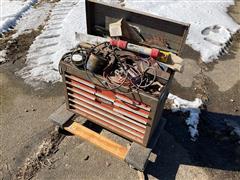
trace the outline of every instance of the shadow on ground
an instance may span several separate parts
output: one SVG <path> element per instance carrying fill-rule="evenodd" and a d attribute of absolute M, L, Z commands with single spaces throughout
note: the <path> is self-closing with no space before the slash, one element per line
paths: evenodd
<path fill-rule="evenodd" d="M 150 175 L 158 179 L 175 179 L 180 165 L 187 165 L 213 169 L 213 170 L 240 171 L 240 146 L 237 142 L 236 138 L 230 136 L 232 129 L 227 129 L 224 123 L 225 119 L 239 120 L 240 116 L 235 116 L 204 111 L 202 111 L 199 129 L 200 136 L 196 142 L 190 141 L 189 133 L 184 121 L 186 115 L 180 112 L 174 113 L 168 110 L 165 110 L 163 116 L 168 120 L 164 130 L 161 134 L 160 138 L 153 152 L 158 155 L 156 160 L 154 163 L 150 162 L 146 169 L 146 174 Z M 216 127 L 212 124 L 217 124 L 213 121 L 218 121 L 217 125 L 220 127 Z M 212 123 L 208 120 L 212 119 Z"/>

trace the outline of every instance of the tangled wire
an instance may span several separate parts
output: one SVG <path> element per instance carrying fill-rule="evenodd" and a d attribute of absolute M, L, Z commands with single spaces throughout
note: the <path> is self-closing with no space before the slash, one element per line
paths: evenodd
<path fill-rule="evenodd" d="M 62 59 L 68 62 L 74 62 L 73 56 L 77 54 L 81 56 L 82 58 L 81 62 L 78 62 L 77 66 L 82 69 L 86 71 L 86 74 L 91 81 L 94 77 L 106 90 L 113 90 L 117 89 L 121 92 L 121 87 L 128 87 L 129 91 L 126 93 L 133 92 L 130 90 L 134 89 L 136 90 L 149 88 L 156 80 L 157 75 L 156 68 L 151 65 L 156 61 L 150 57 L 141 57 L 131 52 L 122 50 L 116 47 L 111 46 L 108 42 L 104 42 L 97 45 L 81 44 L 70 52 L 64 55 Z M 153 73 L 148 73 L 151 71 Z"/>

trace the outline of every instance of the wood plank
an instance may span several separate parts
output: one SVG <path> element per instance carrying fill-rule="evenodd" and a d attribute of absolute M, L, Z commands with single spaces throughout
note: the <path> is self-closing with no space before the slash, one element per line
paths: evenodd
<path fill-rule="evenodd" d="M 128 151 L 127 147 L 125 147 L 103 136 L 91 130 L 76 122 L 71 121 L 68 125 L 67 125 L 63 128 L 67 131 L 89 142 L 112 154 L 118 158 L 122 160 L 124 160 L 126 156 Z"/>

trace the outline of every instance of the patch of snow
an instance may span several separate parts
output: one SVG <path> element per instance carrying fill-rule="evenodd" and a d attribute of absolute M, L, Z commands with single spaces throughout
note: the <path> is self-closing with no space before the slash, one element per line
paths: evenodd
<path fill-rule="evenodd" d="M 54 83 L 61 80 L 61 76 L 59 74 L 58 70 L 58 66 L 54 67 L 57 63 L 55 61 L 59 62 L 61 55 L 68 51 L 65 50 L 66 44 L 74 43 L 72 37 L 72 33 L 70 36 L 68 32 L 64 31 L 64 28 L 68 28 L 63 26 L 64 20 L 68 17 L 70 13 L 78 4 L 78 0 L 72 1 L 70 2 L 66 0 L 62 0 L 56 4 L 51 13 L 50 18 L 42 33 L 38 36 L 30 47 L 27 57 L 26 63 L 26 67 L 15 73 L 23 78 L 24 78 L 26 83 L 36 87 L 36 88 L 40 88 L 39 85 L 41 81 L 46 82 L 50 82 Z M 68 24 L 69 28 L 74 27 L 78 29 L 81 27 L 77 27 L 72 24 Z M 79 19 L 73 19 L 74 23 L 79 24 Z"/>
<path fill-rule="evenodd" d="M 227 8 L 232 5 L 234 5 L 234 0 L 186 0 L 153 0 L 149 1 L 145 0 L 125 0 L 124 2 L 126 7 L 141 11 L 176 20 L 191 24 L 188 37 L 186 43 L 191 46 L 194 50 L 199 51 L 201 55 L 201 59 L 205 62 L 210 62 L 218 58 L 222 54 L 226 53 L 228 49 L 232 35 L 240 29 L 240 25 L 235 22 L 227 13 Z M 114 0 L 110 0 L 111 2 Z"/>
<path fill-rule="evenodd" d="M 25 13 L 24 13 L 23 17 L 19 20 L 18 20 L 16 25 L 15 28 L 17 31 L 13 36 L 12 38 L 15 38 L 27 31 L 32 30 L 36 30 L 40 25 L 44 25 L 45 21 L 49 14 L 50 9 L 51 11 L 52 5 L 48 4 L 49 3 L 44 3 L 44 4 L 40 6 L 37 8 L 32 8 L 28 11 Z"/>
<path fill-rule="evenodd" d="M 29 0 L 25 1 L 21 0 L 1 0 L 0 3 L 1 12 L 0 17 L 0 34 L 1 34 L 9 30 L 9 28 L 10 28 L 16 25 L 16 21 L 21 18 L 22 15 L 29 10 L 30 7 L 35 4 L 38 0 Z"/>
<path fill-rule="evenodd" d="M 1 52 L 0 50 L 0 64 L 5 62 L 7 60 L 5 58 L 7 50 L 6 52 L 6 50 L 2 50 Z"/>
<path fill-rule="evenodd" d="M 190 114 L 188 118 L 185 121 L 188 127 L 190 134 L 192 140 L 194 141 L 196 140 L 198 135 L 199 135 L 197 127 L 198 127 L 199 121 L 199 115 L 201 112 L 199 108 L 203 103 L 201 99 L 197 98 L 193 101 L 189 101 L 181 98 L 175 95 L 171 94 L 169 94 L 168 97 L 168 99 L 173 101 L 171 109 L 173 112 L 180 111 L 185 112 L 189 112 Z"/>
<path fill-rule="evenodd" d="M 60 38 L 60 50 L 55 53 L 53 57 L 53 62 L 54 69 L 58 70 L 59 60 L 60 62 L 61 57 L 71 49 L 81 42 L 97 43 L 102 42 L 105 40 L 103 38 L 89 35 L 87 35 L 85 6 L 84 7 L 85 2 L 81 1 L 70 11 L 70 12 L 66 18 L 64 20 L 62 25 L 63 27 Z"/>
<path fill-rule="evenodd" d="M 87 33 L 86 25 L 86 18 L 85 14 L 86 14 L 85 10 L 84 3 L 85 2 L 81 1 L 72 9 L 64 20 L 62 24 L 63 29 L 62 29 L 60 38 L 59 39 L 60 44 L 59 48 L 60 48 L 53 56 L 53 65 L 54 69 L 58 70 L 58 65 L 61 58 L 65 53 L 74 47 L 79 43 L 76 38 L 76 33 L 78 32 Z"/>
<path fill-rule="evenodd" d="M 71 49 L 75 47 L 78 43 L 82 41 L 95 42 L 102 42 L 102 38 L 90 36 L 86 35 L 86 22 L 84 1 L 80 1 L 76 0 L 70 2 L 66 0 L 62 0 L 55 6 L 50 17 L 48 24 L 40 35 L 39 35 L 31 46 L 28 52 L 26 64 L 26 67 L 15 73 L 23 78 L 24 78 L 26 83 L 31 85 L 38 89 L 42 87 L 38 87 L 41 85 L 40 81 L 53 83 L 61 81 L 61 77 L 58 71 L 59 62 L 62 56 Z"/>

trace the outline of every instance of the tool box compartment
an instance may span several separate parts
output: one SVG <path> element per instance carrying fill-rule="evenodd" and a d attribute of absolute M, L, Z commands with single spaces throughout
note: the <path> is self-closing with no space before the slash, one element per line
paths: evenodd
<path fill-rule="evenodd" d="M 164 105 L 168 95 L 170 86 L 175 72 L 169 69 L 164 73 L 170 75 L 163 79 L 163 87 L 158 97 L 152 95 L 152 94 L 139 90 L 133 90 L 132 93 L 122 93 L 128 91 L 128 87 L 124 86 L 114 90 L 107 90 L 102 87 L 102 83 L 104 80 L 103 76 L 90 74 L 83 70 L 78 68 L 70 62 L 60 61 L 60 65 L 59 67 L 65 87 L 65 96 L 67 109 L 76 114 L 80 115 L 97 124 L 123 137 L 147 147 L 151 137 L 159 124 Z M 139 13 L 125 8 L 116 7 L 90 0 L 86 1 L 87 26 L 88 34 L 98 36 L 105 36 L 108 28 L 109 23 L 117 19 L 125 18 L 130 24 L 139 27 L 147 40 L 143 43 L 147 46 L 152 47 L 156 47 L 170 51 L 179 54 L 185 41 L 189 25 L 175 22 L 146 14 Z M 162 35 L 167 39 L 167 47 L 162 47 L 156 39 L 159 35 Z"/>

